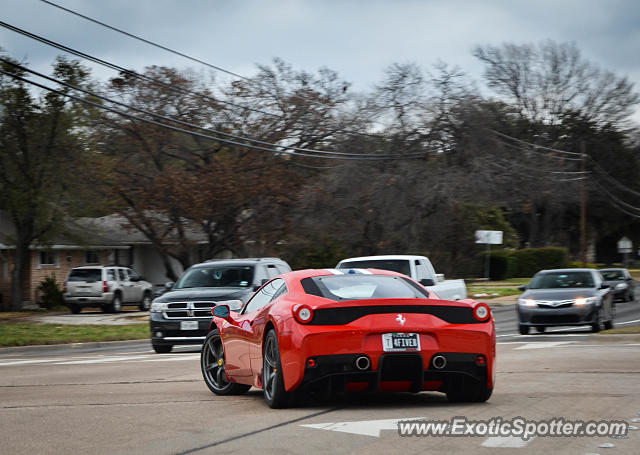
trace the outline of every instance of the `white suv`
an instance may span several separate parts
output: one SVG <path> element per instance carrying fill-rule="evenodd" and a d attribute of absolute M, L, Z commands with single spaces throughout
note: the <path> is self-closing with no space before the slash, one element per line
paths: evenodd
<path fill-rule="evenodd" d="M 120 312 L 123 304 L 137 304 L 142 311 L 149 310 L 152 298 L 152 284 L 146 281 L 131 268 L 116 266 L 85 266 L 75 268 L 71 270 L 63 287 L 63 298 L 66 305 L 70 307 L 72 313 L 79 313 L 83 307 L 101 307 L 104 312 Z"/>

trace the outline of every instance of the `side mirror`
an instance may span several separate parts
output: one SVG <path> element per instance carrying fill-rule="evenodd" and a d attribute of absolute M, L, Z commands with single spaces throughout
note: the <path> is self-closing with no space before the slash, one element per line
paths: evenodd
<path fill-rule="evenodd" d="M 527 287 L 526 285 L 519 285 L 517 289 L 522 292 L 526 291 Z"/>
<path fill-rule="evenodd" d="M 171 281 L 164 283 L 164 287 L 168 290 L 172 289 L 173 285 L 174 287 L 175 282 Z"/>
<path fill-rule="evenodd" d="M 217 317 L 219 317 L 225 319 L 229 318 L 230 314 L 230 309 L 228 305 L 224 304 L 220 305 L 218 305 L 213 308 L 213 315 Z"/>
<path fill-rule="evenodd" d="M 424 278 L 426 279 L 422 279 L 418 282 L 424 286 L 434 286 L 435 284 L 433 279 L 428 279 Z"/>
<path fill-rule="evenodd" d="M 242 308 L 244 304 L 242 300 L 227 300 L 223 302 L 225 303 L 220 303 L 220 305 L 224 305 L 228 306 L 230 311 L 239 312 Z"/>
<path fill-rule="evenodd" d="M 600 287 L 600 289 L 609 289 L 610 287 L 610 285 L 605 283 L 602 283 Z"/>

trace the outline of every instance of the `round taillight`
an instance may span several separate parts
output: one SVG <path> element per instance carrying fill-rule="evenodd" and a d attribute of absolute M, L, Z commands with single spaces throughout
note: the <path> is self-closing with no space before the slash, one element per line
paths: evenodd
<path fill-rule="evenodd" d="M 485 304 L 481 303 L 477 305 L 476 305 L 473 311 L 474 317 L 479 321 L 486 321 L 490 316 L 490 308 Z"/>
<path fill-rule="evenodd" d="M 309 306 L 305 305 L 298 305 L 293 309 L 294 316 L 297 321 L 304 324 L 309 323 L 313 318 L 313 310 Z"/>

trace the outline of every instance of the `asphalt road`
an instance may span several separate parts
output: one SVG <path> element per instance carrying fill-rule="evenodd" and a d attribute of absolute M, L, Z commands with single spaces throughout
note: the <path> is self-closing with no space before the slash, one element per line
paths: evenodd
<path fill-rule="evenodd" d="M 481 404 L 451 404 L 439 393 L 356 396 L 284 410 L 269 410 L 257 389 L 238 397 L 219 397 L 210 393 L 200 376 L 198 348 L 180 347 L 170 354 L 154 354 L 148 342 L 107 343 L 101 346 L 85 345 L 0 351 L 0 454 L 52 453 L 125 454 L 249 453 L 402 454 L 423 453 L 447 454 L 540 453 L 585 454 L 589 453 L 636 454 L 640 452 L 640 431 L 632 429 L 625 438 L 597 437 L 539 437 L 525 441 L 520 438 L 462 437 L 400 437 L 397 431 L 397 420 L 416 418 L 447 420 L 460 415 L 475 420 L 482 419 L 523 417 L 527 419 L 622 420 L 640 428 L 640 395 L 640 336 L 591 334 L 583 329 L 524 336 L 516 334 L 513 306 L 496 309 L 499 338 L 497 385 L 491 400 Z M 619 321 L 639 319 L 638 303 L 619 306 Z"/>

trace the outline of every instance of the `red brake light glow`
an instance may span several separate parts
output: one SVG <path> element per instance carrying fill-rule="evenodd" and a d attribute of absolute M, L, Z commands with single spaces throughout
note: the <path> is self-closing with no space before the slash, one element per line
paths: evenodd
<path fill-rule="evenodd" d="M 101 292 L 106 293 L 109 291 L 108 283 L 107 281 L 103 281 L 103 291 Z"/>

